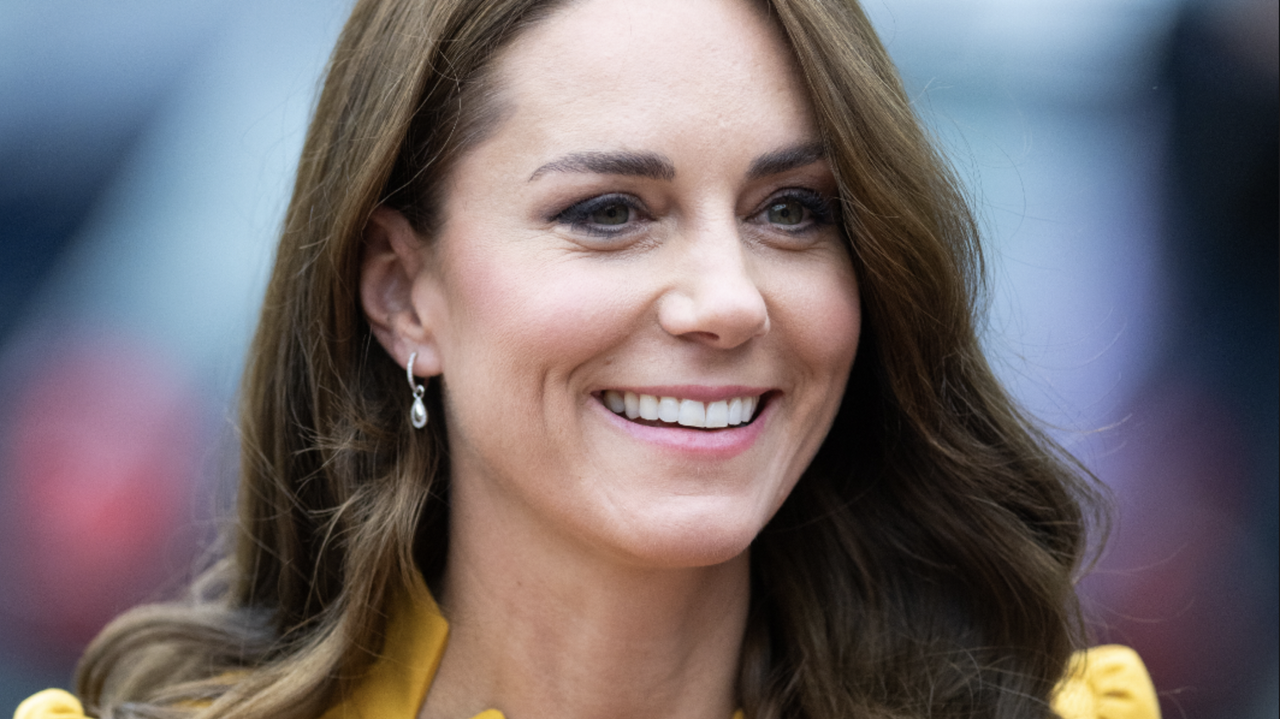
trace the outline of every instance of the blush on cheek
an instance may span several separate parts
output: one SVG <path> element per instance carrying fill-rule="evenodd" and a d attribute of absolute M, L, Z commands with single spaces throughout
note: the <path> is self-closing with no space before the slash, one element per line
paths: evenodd
<path fill-rule="evenodd" d="M 490 329 L 501 344 L 513 352 L 528 352 L 533 348 L 525 345 L 534 342 L 539 348 L 537 356 L 570 361 L 575 350 L 593 353 L 597 348 L 616 342 L 634 329 L 626 319 L 633 311 L 619 296 L 617 283 L 608 281 L 610 274 L 596 272 L 566 273 L 557 268 L 549 268 L 546 272 L 530 271 L 528 264 L 517 260 L 509 263 L 477 262 L 465 277 L 470 319 Z"/>
<path fill-rule="evenodd" d="M 856 301 L 851 306 L 845 305 L 843 314 L 838 314 L 832 318 L 831 334 L 834 351 L 841 355 L 847 355 L 850 368 L 856 355 L 860 339 L 861 321 L 860 307 Z"/>
<path fill-rule="evenodd" d="M 845 372 L 851 368 L 859 342 L 861 326 L 861 306 L 857 284 L 850 271 L 848 276 L 829 277 L 824 281 L 797 281 L 791 285 L 793 292 L 785 306 L 792 315 L 777 324 L 797 328 L 798 336 L 795 342 L 802 346 L 795 349 L 805 353 L 817 366 L 836 367 L 846 363 Z M 782 310 L 780 302 L 771 312 Z"/>

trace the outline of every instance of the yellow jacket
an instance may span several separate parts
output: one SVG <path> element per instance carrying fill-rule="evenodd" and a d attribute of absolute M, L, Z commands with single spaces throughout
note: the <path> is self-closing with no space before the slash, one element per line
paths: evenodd
<path fill-rule="evenodd" d="M 322 719 L 415 719 L 440 662 L 448 636 L 448 626 L 421 580 L 412 594 L 399 597 L 392 608 L 384 652 L 352 694 L 326 712 Z M 1053 707 L 1065 719 L 1159 719 L 1160 714 L 1152 683 L 1137 653 L 1123 646 L 1102 646 L 1077 654 L 1056 694 Z M 74 696 L 62 690 L 50 689 L 31 696 L 18 707 L 14 719 L 85 719 L 82 706 Z M 472 719 L 504 719 L 498 710 L 487 710 Z M 743 719 L 740 710 L 732 719 Z"/>

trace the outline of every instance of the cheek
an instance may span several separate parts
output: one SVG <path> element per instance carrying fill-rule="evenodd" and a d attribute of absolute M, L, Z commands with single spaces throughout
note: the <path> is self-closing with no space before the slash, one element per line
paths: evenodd
<path fill-rule="evenodd" d="M 637 304 L 614 273 L 604 272 L 572 257 L 540 257 L 535 253 L 505 252 L 476 245 L 476 251 L 457 253 L 448 292 L 454 328 L 465 347 L 458 347 L 470 361 L 517 371 L 560 376 L 624 340 L 631 330 Z"/>
<path fill-rule="evenodd" d="M 788 293 L 785 308 L 779 308 L 786 315 L 779 318 L 792 331 L 790 340 L 814 373 L 826 377 L 832 377 L 842 381 L 847 377 L 856 354 L 861 329 L 861 308 L 857 282 L 850 267 L 789 277 L 787 285 Z"/>

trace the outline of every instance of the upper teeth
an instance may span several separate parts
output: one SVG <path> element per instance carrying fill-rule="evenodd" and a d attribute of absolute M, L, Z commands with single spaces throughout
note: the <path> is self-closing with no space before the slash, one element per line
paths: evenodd
<path fill-rule="evenodd" d="M 604 402 L 614 413 L 623 414 L 630 419 L 658 420 L 690 427 L 718 428 L 738 425 L 749 421 L 759 401 L 758 396 L 747 396 L 705 403 L 688 399 L 608 390 L 603 393 Z"/>

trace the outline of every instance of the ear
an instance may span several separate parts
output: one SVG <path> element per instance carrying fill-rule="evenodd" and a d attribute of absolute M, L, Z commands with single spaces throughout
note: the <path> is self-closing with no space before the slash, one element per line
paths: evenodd
<path fill-rule="evenodd" d="M 361 301 L 366 318 L 377 340 L 400 366 L 406 367 L 411 353 L 417 352 L 413 373 L 418 376 L 433 376 L 441 373 L 441 362 L 431 322 L 415 299 L 423 288 L 418 285 L 430 280 L 429 254 L 422 239 L 401 212 L 380 205 L 373 212 L 365 227 L 360 286 Z"/>

